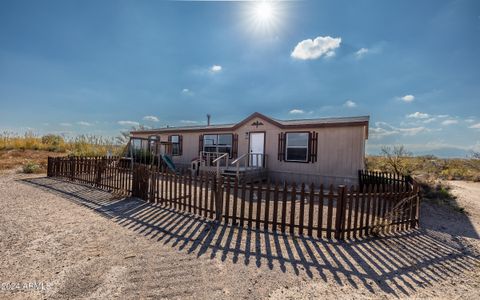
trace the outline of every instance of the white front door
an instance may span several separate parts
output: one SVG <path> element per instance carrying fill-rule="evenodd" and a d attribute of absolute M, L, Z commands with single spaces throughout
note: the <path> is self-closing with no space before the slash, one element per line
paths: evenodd
<path fill-rule="evenodd" d="M 250 143 L 249 155 L 250 153 L 249 162 L 250 166 L 258 167 L 262 167 L 263 165 L 264 153 L 265 133 L 261 132 L 259 132 L 249 133 Z"/>

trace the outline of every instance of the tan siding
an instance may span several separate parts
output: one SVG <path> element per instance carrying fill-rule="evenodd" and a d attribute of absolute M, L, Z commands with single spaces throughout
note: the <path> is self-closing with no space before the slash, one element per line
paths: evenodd
<path fill-rule="evenodd" d="M 301 130 L 287 131 L 281 129 L 265 120 L 259 118 L 252 120 L 235 131 L 238 135 L 238 155 L 240 156 L 248 152 L 249 143 L 246 133 L 260 131 L 265 131 L 265 148 L 269 171 L 274 172 L 276 178 L 282 177 L 292 181 L 311 181 L 327 183 L 351 183 L 356 179 L 358 170 L 363 168 L 365 151 L 365 126 L 326 127 L 322 128 L 305 128 Z M 318 162 L 312 163 L 285 162 L 277 160 L 278 150 L 278 133 L 283 132 L 293 132 L 296 131 L 313 131 L 318 132 Z M 200 134 L 218 133 L 214 131 L 206 131 L 201 133 L 197 132 L 180 133 L 183 137 L 183 155 L 172 157 L 175 163 L 189 164 L 192 159 L 198 156 L 198 142 Z M 168 140 L 168 135 L 160 134 L 162 142 Z M 256 121 L 261 122 L 265 125 L 252 126 Z M 137 136 L 148 136 L 133 134 Z"/>

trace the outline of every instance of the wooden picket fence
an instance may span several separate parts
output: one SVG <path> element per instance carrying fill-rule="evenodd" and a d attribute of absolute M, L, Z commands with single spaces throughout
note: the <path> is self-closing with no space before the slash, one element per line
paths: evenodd
<path fill-rule="evenodd" d="M 132 193 L 132 169 L 129 164 L 124 163 L 117 157 L 55 157 L 57 158 L 48 157 L 47 176 L 52 177 L 62 177 L 77 182 L 94 185 L 99 188 L 106 189 L 116 193 L 128 195 Z"/>
<path fill-rule="evenodd" d="M 397 185 L 363 183 L 363 186 L 319 186 L 302 184 L 272 183 L 223 182 L 223 179 L 212 176 L 192 176 L 188 174 L 181 175 L 163 172 L 151 167 L 137 164 L 129 167 L 120 166 L 117 158 L 92 158 L 73 157 L 69 158 L 48 158 L 48 176 L 65 178 L 69 180 L 90 184 L 105 189 L 138 197 L 160 206 L 182 211 L 229 224 L 286 233 L 304 235 L 320 238 L 350 239 L 402 231 L 418 226 L 419 210 L 419 197 L 418 188 L 414 181 L 400 189 Z"/>
<path fill-rule="evenodd" d="M 387 187 L 389 187 L 395 191 L 401 192 L 402 191 L 408 191 L 414 183 L 412 176 L 407 176 L 396 174 L 384 172 L 369 171 L 363 170 L 359 170 L 358 173 L 360 190 L 371 185 L 381 186 L 384 190 Z"/>

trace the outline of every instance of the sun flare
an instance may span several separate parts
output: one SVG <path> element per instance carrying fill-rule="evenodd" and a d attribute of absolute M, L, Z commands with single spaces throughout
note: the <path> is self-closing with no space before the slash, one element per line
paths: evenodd
<path fill-rule="evenodd" d="M 282 7 L 283 7 L 279 1 L 255 1 L 252 3 L 248 3 L 248 8 L 246 11 L 246 16 L 245 20 L 252 31 L 257 33 L 268 34 L 276 33 L 279 29 L 280 21 L 283 17 L 283 12 Z"/>
<path fill-rule="evenodd" d="M 268 2 L 259 2 L 261 3 L 257 3 L 254 9 L 254 16 L 257 21 L 262 22 L 267 22 L 271 21 L 274 16 L 274 13 L 272 3 Z"/>

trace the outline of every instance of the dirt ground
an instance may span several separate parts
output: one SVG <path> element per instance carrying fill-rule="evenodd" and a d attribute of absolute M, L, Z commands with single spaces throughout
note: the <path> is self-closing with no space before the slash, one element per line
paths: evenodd
<path fill-rule="evenodd" d="M 453 194 L 457 197 L 457 201 L 460 206 L 464 208 L 469 215 L 471 220 L 476 224 L 476 228 L 480 228 L 480 182 L 456 181 L 447 181 L 451 189 Z"/>
<path fill-rule="evenodd" d="M 59 153 L 46 151 L 36 150 L 23 150 L 14 149 L 10 150 L 0 150 L 0 170 L 10 170 L 15 169 L 24 164 L 28 162 L 38 164 L 42 170 L 46 170 L 47 160 L 49 156 L 51 157 L 64 156 L 67 154 L 63 153 Z"/>
<path fill-rule="evenodd" d="M 23 175 L 9 171 L 0 175 L 0 298 L 17 299 L 78 299 L 121 298 L 126 299 L 147 298 L 162 299 L 183 298 L 208 299 L 318 299 L 322 298 L 363 299 L 405 298 L 480 299 L 480 243 L 478 234 L 480 227 L 480 184 L 461 183 L 453 189 L 467 214 L 457 212 L 448 207 L 422 203 L 420 229 L 394 236 L 345 242 L 312 239 L 215 225 L 193 215 L 163 209 L 134 198 L 122 198 L 84 185 L 74 184 L 38 175 Z"/>

